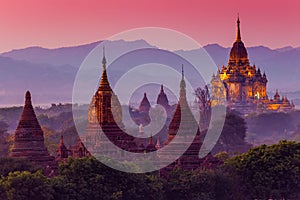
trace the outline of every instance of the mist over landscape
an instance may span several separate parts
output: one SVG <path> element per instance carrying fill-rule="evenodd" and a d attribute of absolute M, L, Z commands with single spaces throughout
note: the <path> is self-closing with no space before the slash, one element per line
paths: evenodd
<path fill-rule="evenodd" d="M 0 76 L 1 80 L 0 89 L 0 97 L 1 107 L 13 105 L 22 105 L 25 91 L 30 90 L 34 97 L 34 102 L 38 105 L 50 105 L 50 103 L 68 102 L 72 102 L 72 95 L 73 85 L 77 71 L 85 58 L 101 41 L 93 43 L 70 47 L 65 47 L 53 49 L 49 49 L 40 47 L 30 47 L 22 49 L 17 49 L 7 52 L 0 53 Z M 263 46 L 247 47 L 251 64 L 255 64 L 263 73 L 265 70 L 268 80 L 268 87 L 267 89 L 269 98 L 272 98 L 277 88 L 281 96 L 286 95 L 293 100 L 297 107 L 300 105 L 300 91 L 298 87 L 300 84 L 299 74 L 300 76 L 300 48 L 294 48 L 289 46 L 277 49 L 273 49 Z M 110 53 L 106 55 L 109 65 L 112 61 L 110 58 L 118 57 L 122 51 L 130 51 L 130 49 L 143 48 L 156 48 L 144 40 L 130 41 L 119 40 L 107 42 L 106 47 Z M 209 54 L 219 68 L 227 63 L 229 55 L 230 47 L 223 47 L 217 44 L 210 44 L 203 47 Z M 197 59 L 199 50 L 185 50 L 176 51 L 177 54 L 189 57 L 191 59 Z M 153 94 L 149 94 L 149 100 L 154 102 L 157 94 L 156 89 Z M 101 63 L 99 63 L 99 77 L 101 73 Z M 113 77 L 117 74 L 109 74 L 108 77 Z M 143 94 L 141 92 L 141 99 Z"/>

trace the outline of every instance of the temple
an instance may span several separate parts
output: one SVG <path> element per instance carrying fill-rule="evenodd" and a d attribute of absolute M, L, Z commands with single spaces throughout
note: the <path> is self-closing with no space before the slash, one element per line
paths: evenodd
<path fill-rule="evenodd" d="M 173 147 L 170 152 L 166 152 L 166 154 L 173 154 L 182 150 L 182 144 L 189 141 L 187 138 L 191 139 L 192 143 L 188 148 L 183 154 L 183 155 L 170 165 L 160 171 L 163 175 L 166 172 L 170 171 L 176 166 L 186 170 L 193 170 L 199 168 L 202 161 L 198 156 L 200 148 L 202 144 L 200 137 L 200 133 L 197 122 L 194 117 L 189 107 L 186 97 L 186 84 L 184 79 L 184 75 L 183 66 L 182 67 L 182 78 L 180 82 L 180 94 L 178 103 L 174 114 L 170 124 L 168 128 L 168 138 L 164 145 L 168 145 L 173 140 L 175 136 L 180 138 L 177 143 L 172 143 Z M 158 155 L 161 156 L 166 156 L 164 155 Z M 180 131 L 180 136 L 178 134 Z"/>
<path fill-rule="evenodd" d="M 123 151 L 117 152 L 112 148 L 110 148 L 110 143 L 112 143 L 124 150 L 136 152 L 137 151 L 137 147 L 133 136 L 129 135 L 124 131 L 125 129 L 122 123 L 122 111 L 120 103 L 117 97 L 112 90 L 109 83 L 106 70 L 106 59 L 105 54 L 103 48 L 102 69 L 102 74 L 98 88 L 93 97 L 89 107 L 88 116 L 88 123 L 86 133 L 84 137 L 85 143 L 88 148 L 93 153 L 101 152 L 106 154 L 120 154 L 120 158 Z"/>
<path fill-rule="evenodd" d="M 91 101 L 88 113 L 88 124 L 86 132 L 83 136 L 86 145 L 91 153 L 109 155 L 122 159 L 124 151 L 118 151 L 109 144 L 113 143 L 120 149 L 131 152 L 140 153 L 153 152 L 173 142 L 174 137 L 181 137 L 178 142 L 173 145 L 171 152 L 164 151 L 164 154 L 156 155 L 161 157 L 173 155 L 175 151 L 182 151 L 182 143 L 188 143 L 189 139 L 192 143 L 180 158 L 162 170 L 162 173 L 169 172 L 180 163 L 180 168 L 188 170 L 193 170 L 199 168 L 204 159 L 199 159 L 198 154 L 202 143 L 200 137 L 200 133 L 197 122 L 194 117 L 189 107 L 186 97 L 186 84 L 184 78 L 184 72 L 182 66 L 182 78 L 180 82 L 180 97 L 175 112 L 173 112 L 169 103 L 162 84 L 157 99 L 157 104 L 163 107 L 166 111 L 169 118 L 161 132 L 157 133 L 154 138 L 151 132 L 151 137 L 146 138 L 143 127 L 148 125 L 151 122 L 143 117 L 149 116 L 149 111 L 151 107 L 150 103 L 145 92 L 138 109 L 133 112 L 130 107 L 131 116 L 135 123 L 139 128 L 136 138 L 126 133 L 125 128 L 122 122 L 122 118 L 116 120 L 114 109 L 118 110 L 117 114 L 122 115 L 119 102 L 117 97 L 112 90 L 109 83 L 106 70 L 106 58 L 103 54 L 102 65 L 102 74 L 99 86 Z M 169 137 L 165 140 L 160 141 L 163 135 Z"/>
<path fill-rule="evenodd" d="M 129 111 L 131 117 L 136 124 L 136 125 L 140 126 L 139 125 L 147 126 L 146 125 L 150 124 L 151 121 L 149 113 L 151 106 L 146 93 L 144 93 L 144 96 L 140 104 L 138 109 L 130 108 Z"/>
<path fill-rule="evenodd" d="M 250 65 L 247 51 L 241 38 L 240 23 L 239 16 L 237 22 L 237 29 L 236 38 L 231 49 L 228 64 L 227 66 L 222 66 L 221 70 L 218 70 L 217 74 L 213 76 L 211 81 L 212 89 L 212 105 L 216 105 L 221 104 L 227 101 L 227 106 L 233 110 L 236 110 L 242 114 L 247 114 L 255 112 L 277 111 L 288 112 L 294 109 L 294 104 L 285 97 L 281 99 L 277 91 L 273 99 L 269 99 L 267 95 L 267 84 L 268 80 L 265 71 L 262 75 L 260 68 L 258 68 L 254 65 Z"/>
<path fill-rule="evenodd" d="M 166 110 L 167 116 L 170 116 L 171 111 L 171 107 L 168 100 L 166 93 L 164 92 L 164 88 L 162 84 L 161 87 L 160 92 L 157 98 L 157 102 L 155 102 L 159 105 L 160 105 Z"/>
<path fill-rule="evenodd" d="M 45 170 L 48 170 L 47 174 L 52 173 L 55 168 L 57 168 L 54 156 L 50 156 L 47 148 L 44 143 L 44 134 L 36 117 L 32 104 L 31 99 L 31 95 L 29 91 L 27 91 L 25 97 L 25 104 L 21 116 L 19 123 L 16 130 L 14 134 L 14 140 L 13 147 L 10 153 L 10 157 L 23 158 L 41 167 Z"/>
<path fill-rule="evenodd" d="M 59 162 L 62 161 L 66 161 L 68 157 L 79 158 L 85 157 L 89 157 L 93 156 L 91 154 L 84 145 L 80 138 L 78 136 L 77 144 L 73 145 L 70 146 L 69 149 L 65 146 L 63 139 L 63 135 L 61 135 L 60 138 L 60 142 L 57 148 L 56 152 L 57 154 L 55 159 Z"/>

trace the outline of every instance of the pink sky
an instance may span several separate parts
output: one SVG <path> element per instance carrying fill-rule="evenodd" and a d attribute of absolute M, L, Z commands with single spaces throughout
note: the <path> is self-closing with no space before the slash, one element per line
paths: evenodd
<path fill-rule="evenodd" d="M 123 31 L 134 28 L 149 26 L 169 28 L 179 31 L 191 37 L 203 45 L 211 43 L 217 43 L 226 47 L 231 46 L 235 36 L 235 29 L 237 13 L 240 12 L 242 39 L 246 46 L 264 45 L 272 48 L 276 48 L 290 45 L 294 47 L 300 46 L 300 3 L 296 0 L 274 1 L 252 0 L 246 1 L 230 0 L 226 1 L 206 0 L 199 1 L 195 0 L 163 0 L 91 0 L 87 1 L 70 0 L 2 0 L 0 4 L 0 52 L 31 46 L 41 46 L 51 48 L 82 44 L 101 40 Z"/>

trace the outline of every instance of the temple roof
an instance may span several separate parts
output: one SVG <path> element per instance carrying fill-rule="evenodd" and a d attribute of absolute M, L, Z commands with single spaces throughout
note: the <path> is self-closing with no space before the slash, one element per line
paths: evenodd
<path fill-rule="evenodd" d="M 244 45 L 244 44 L 241 39 L 240 26 L 240 21 L 238 17 L 237 24 L 237 28 L 236 39 L 234 43 L 232 48 L 231 49 L 230 54 L 229 65 L 231 64 L 235 64 L 241 61 L 243 62 L 243 61 L 247 63 L 247 64 L 249 63 L 248 58 L 247 50 L 246 49 Z"/>
<path fill-rule="evenodd" d="M 147 97 L 146 93 L 144 93 L 144 96 L 140 104 L 139 109 L 141 112 L 148 112 L 151 107 L 150 103 Z"/>
<path fill-rule="evenodd" d="M 191 126 L 192 124 L 197 123 L 194 118 L 192 113 L 188 105 L 186 97 L 186 87 L 184 77 L 183 65 L 182 68 L 182 78 L 180 84 L 180 94 L 179 101 L 177 105 L 176 109 L 168 129 L 168 135 L 176 135 L 180 125 L 182 124 L 183 126 L 183 130 L 185 130 L 186 134 L 186 135 L 193 134 L 188 132 L 191 131 L 191 128 L 186 126 Z"/>
<path fill-rule="evenodd" d="M 58 150 L 67 150 L 67 149 L 63 141 L 63 135 L 61 135 L 60 138 L 60 142 L 58 146 Z"/>
<path fill-rule="evenodd" d="M 21 117 L 17 128 L 15 132 L 13 148 L 11 149 L 10 156 L 13 157 L 21 157 L 33 162 L 43 167 L 55 165 L 54 157 L 50 156 L 46 146 L 45 147 L 43 132 L 39 124 L 32 106 L 31 100 L 31 96 L 29 91 L 27 91 L 25 97 L 25 103 Z"/>
<path fill-rule="evenodd" d="M 43 137 L 43 133 L 35 114 L 31 101 L 31 95 L 29 91 L 27 91 L 25 97 L 25 103 L 18 126 L 17 127 L 15 137 L 16 139 L 21 138 L 33 138 L 36 140 L 44 140 Z"/>
<path fill-rule="evenodd" d="M 112 90 L 109 83 L 106 70 L 106 62 L 107 64 L 105 54 L 105 50 L 103 47 L 103 52 L 102 67 L 102 74 L 99 86 L 98 91 L 112 91 Z"/>
<path fill-rule="evenodd" d="M 167 96 L 164 91 L 163 86 L 164 85 L 161 85 L 161 89 L 157 99 L 157 104 L 159 104 L 163 106 L 165 106 L 169 105 L 169 104 Z"/>
<path fill-rule="evenodd" d="M 280 99 L 280 96 L 277 89 L 276 88 L 276 92 L 274 96 L 274 99 Z"/>

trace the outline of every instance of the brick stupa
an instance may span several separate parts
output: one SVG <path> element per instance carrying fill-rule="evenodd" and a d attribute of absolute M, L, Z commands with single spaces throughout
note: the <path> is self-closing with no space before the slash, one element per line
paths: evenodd
<path fill-rule="evenodd" d="M 87 132 L 85 138 L 94 138 L 89 141 L 86 139 L 85 144 L 88 150 L 97 155 L 98 153 L 111 154 L 123 156 L 120 152 L 116 152 L 116 148 L 111 148 L 111 143 L 123 149 L 123 150 L 135 152 L 137 148 L 133 136 L 129 135 L 123 130 L 124 126 L 122 123 L 122 112 L 121 105 L 117 97 L 114 93 L 112 89 L 108 80 L 107 72 L 106 67 L 106 60 L 103 48 L 102 71 L 102 75 L 100 81 L 99 86 L 95 94 L 92 99 L 89 110 L 88 115 L 88 119 Z M 117 114 L 115 118 L 116 112 Z"/>
<path fill-rule="evenodd" d="M 44 143 L 44 134 L 40 126 L 35 114 L 31 101 L 31 96 L 28 90 L 25 97 L 25 103 L 21 117 L 17 128 L 14 135 L 14 144 L 10 154 L 11 157 L 23 158 L 32 162 L 33 163 L 38 165 L 45 169 L 50 169 L 48 168 L 55 165 L 54 157 L 50 155 L 47 148 Z"/>
<path fill-rule="evenodd" d="M 182 79 L 180 83 L 180 94 L 179 101 L 177 105 L 176 110 L 174 114 L 168 129 L 168 138 L 164 145 L 169 145 L 176 136 L 180 139 L 171 145 L 174 146 L 169 150 L 159 156 L 166 156 L 175 154 L 179 155 L 183 148 L 183 144 L 186 144 L 190 142 L 189 140 L 193 141 L 192 142 L 183 154 L 174 162 L 159 172 L 163 175 L 165 173 L 170 171 L 176 166 L 177 166 L 185 170 L 194 170 L 200 167 L 201 161 L 198 156 L 200 148 L 202 144 L 200 137 L 200 133 L 197 122 L 194 117 L 188 105 L 186 97 L 186 84 L 184 79 L 184 75 L 183 66 L 182 67 Z"/>

